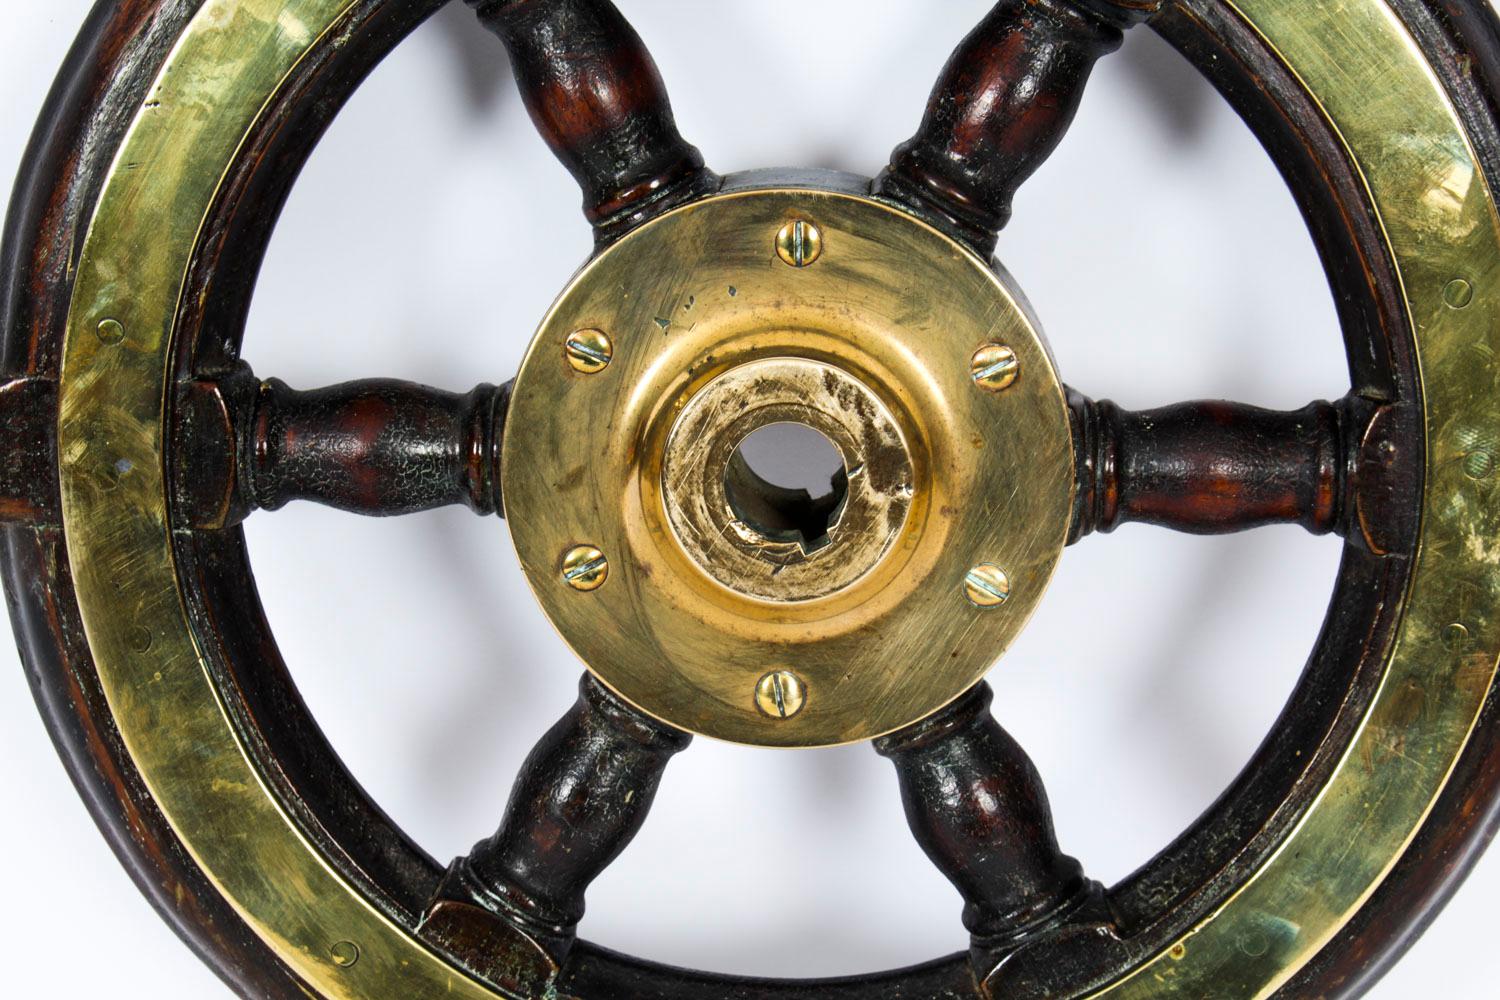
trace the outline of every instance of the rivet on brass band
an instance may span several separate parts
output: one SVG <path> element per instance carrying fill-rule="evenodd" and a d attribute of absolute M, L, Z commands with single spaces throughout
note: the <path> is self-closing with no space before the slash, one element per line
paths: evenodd
<path fill-rule="evenodd" d="M 1459 277 L 1449 282 L 1444 286 L 1443 297 L 1445 304 L 1454 309 L 1465 309 L 1474 299 L 1474 290 L 1472 284 L 1466 280 Z"/>
<path fill-rule="evenodd" d="M 124 326 L 118 321 L 113 319 L 104 319 L 97 326 L 97 333 L 101 342 L 108 345 L 118 344 L 125 338 Z"/>

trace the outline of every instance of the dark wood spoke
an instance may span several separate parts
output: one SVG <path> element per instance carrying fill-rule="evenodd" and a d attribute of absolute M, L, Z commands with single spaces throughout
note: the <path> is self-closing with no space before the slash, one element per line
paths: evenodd
<path fill-rule="evenodd" d="M 1125 411 L 1109 401 L 1094 402 L 1072 392 L 1070 400 L 1073 416 L 1078 485 L 1072 538 L 1136 521 L 1199 534 L 1227 533 L 1275 523 L 1297 523 L 1313 533 L 1337 532 L 1380 554 L 1398 547 L 1407 527 L 1396 523 L 1382 498 L 1396 495 L 1393 478 L 1415 464 L 1398 455 L 1388 429 L 1387 409 L 1357 397 L 1313 403 L 1297 411 L 1281 412 L 1228 402 L 1192 402 L 1139 412 Z"/>
<path fill-rule="evenodd" d="M 642 715 L 586 674 L 577 704 L 545 735 L 523 765 L 498 832 L 453 864 L 424 921 L 428 937 L 504 987 L 534 989 L 555 972 L 573 943 L 576 927 L 583 915 L 585 890 L 635 837 L 645 819 L 668 761 L 690 743 L 691 736 Z"/>
<path fill-rule="evenodd" d="M 1001 0 L 952 55 L 930 97 L 925 118 L 915 136 L 897 148 L 890 164 L 877 181 L 876 192 L 909 205 L 985 255 L 992 253 L 998 232 L 1009 221 L 1014 192 L 1053 151 L 1073 120 L 1094 62 L 1121 45 L 1123 30 L 1153 14 L 1160 6 L 1159 0 Z"/>
<path fill-rule="evenodd" d="M 526 106 L 542 135 L 583 189 L 585 213 L 602 241 L 612 239 L 655 214 L 716 188 L 720 180 L 706 168 L 700 152 L 680 136 L 661 75 L 637 33 L 609 0 L 470 0 L 482 22 L 504 41 Z"/>
<path fill-rule="evenodd" d="M 308 391 L 295 391 L 279 380 L 260 381 L 243 368 L 222 377 L 186 384 L 176 409 L 177 449 L 172 477 L 179 514 L 195 527 L 220 528 L 237 523 L 254 509 L 278 509 L 293 500 L 308 500 L 361 514 L 396 515 L 461 503 L 484 515 L 499 510 L 499 457 L 509 388 L 483 385 L 468 393 L 457 394 L 397 380 L 371 379 Z"/>
<path fill-rule="evenodd" d="M 964 897 L 963 920 L 972 937 L 971 954 L 981 979 L 1026 946 L 1084 926 L 1094 933 L 1113 925 L 1100 886 L 1086 877 L 1079 862 L 1060 851 L 1042 782 L 1032 762 L 991 715 L 989 685 L 980 684 L 948 708 L 920 723 L 876 741 L 876 750 L 894 763 L 909 824 L 921 848 Z"/>

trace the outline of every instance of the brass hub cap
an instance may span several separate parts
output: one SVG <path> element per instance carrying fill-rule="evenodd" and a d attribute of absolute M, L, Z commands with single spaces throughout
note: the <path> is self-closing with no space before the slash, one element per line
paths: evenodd
<path fill-rule="evenodd" d="M 639 708 L 678 727 L 737 742 L 790 746 L 828 745 L 880 736 L 936 711 L 980 678 L 1030 618 L 1066 541 L 1074 478 L 1066 401 L 1044 344 L 1020 297 L 982 261 L 911 216 L 859 195 L 779 188 L 726 194 L 670 213 L 609 248 L 580 273 L 543 322 L 514 386 L 503 455 L 505 508 L 524 569 L 549 617 L 597 676 Z M 831 496 L 817 499 L 768 484 L 747 464 L 739 448 L 754 431 L 779 422 L 806 425 L 829 439 L 843 463 Z M 582 547 L 608 561 L 607 582 L 584 592 L 571 583 L 563 564 Z M 607 365 L 571 363 L 580 330 L 603 334 L 611 348 Z M 783 233 L 797 224 L 819 253 L 787 256 Z M 796 711 L 765 694 L 768 676 L 797 691 Z M 987 360 L 993 356 L 1006 359 L 1003 378 Z"/>

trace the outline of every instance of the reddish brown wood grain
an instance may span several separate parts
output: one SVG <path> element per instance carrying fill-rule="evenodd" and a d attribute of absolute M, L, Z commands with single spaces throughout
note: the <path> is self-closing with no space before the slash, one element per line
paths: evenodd
<path fill-rule="evenodd" d="M 497 964 L 493 955 L 459 956 L 476 962 L 505 986 L 519 978 L 534 982 L 559 967 L 570 950 L 583 913 L 585 890 L 635 837 L 645 820 L 668 762 L 691 743 L 691 736 L 649 718 L 614 695 L 590 675 L 583 676 L 578 702 L 539 742 L 524 764 L 498 831 L 454 863 L 429 912 L 428 925 L 449 950 L 462 950 L 465 942 L 498 945 L 506 961 Z"/>
<path fill-rule="evenodd" d="M 1226 533 L 1274 523 L 1297 523 L 1317 534 L 1332 531 L 1342 525 L 1350 452 L 1342 407 L 1321 401 L 1294 412 L 1280 412 L 1224 401 L 1194 402 L 1138 412 L 1126 411 L 1109 401 L 1092 402 L 1075 393 L 1071 397 L 1079 478 L 1074 527 L 1075 538 L 1093 531 L 1108 532 L 1127 522 L 1143 522 L 1199 534 Z"/>
<path fill-rule="evenodd" d="M 253 421 L 248 475 L 254 500 L 261 509 L 277 509 L 293 499 L 306 499 L 362 514 L 401 514 L 459 502 L 482 514 L 497 510 L 499 452 L 504 412 L 501 389 L 486 384 L 462 396 L 399 380 L 377 379 L 300 392 L 275 379 L 261 385 Z"/>
<path fill-rule="evenodd" d="M 585 213 L 603 240 L 616 237 L 644 219 L 716 188 L 719 178 L 706 169 L 700 152 L 680 135 L 662 77 L 640 37 L 609 0 L 470 0 L 482 22 L 504 41 L 527 109 L 545 140 L 583 188 Z"/>
<path fill-rule="evenodd" d="M 184 387 L 177 410 L 174 491 L 181 515 L 199 527 L 222 527 L 239 522 L 253 509 L 275 510 L 294 500 L 311 501 L 360 514 L 386 517 L 461 503 L 480 514 L 497 513 L 500 503 L 500 452 L 509 387 L 482 386 L 462 395 L 398 380 L 370 379 L 307 391 L 294 390 L 278 379 L 259 382 L 243 368 L 215 379 L 195 381 Z"/>
<path fill-rule="evenodd" d="M 986 256 L 993 250 L 998 231 L 1009 221 L 1015 191 L 1055 149 L 1075 116 L 1094 62 L 1121 45 L 1123 30 L 1159 9 L 1159 0 L 1002 0 L 960 44 L 941 73 L 918 132 L 895 150 L 890 164 L 877 181 L 876 192 L 915 208 Z"/>
<path fill-rule="evenodd" d="M 1033 763 L 990 713 L 992 692 L 982 683 L 943 711 L 906 729 L 876 741 L 876 750 L 895 764 L 907 818 L 919 845 L 965 900 L 963 920 L 972 937 L 972 955 L 981 979 L 1012 953 L 1035 939 L 1054 935 L 1068 921 L 1108 923 L 1102 887 L 1086 877 L 1079 862 L 1060 851 L 1043 783 Z"/>

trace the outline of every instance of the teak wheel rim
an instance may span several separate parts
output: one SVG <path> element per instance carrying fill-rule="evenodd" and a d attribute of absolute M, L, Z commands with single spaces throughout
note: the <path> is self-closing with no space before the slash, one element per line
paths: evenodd
<path fill-rule="evenodd" d="M 27 332 L 8 315 L 7 359 L 13 372 L 45 373 L 62 346 L 65 357 L 61 387 L 62 531 L 40 518 L 40 527 L 7 530 L 7 582 L 38 678 L 39 697 L 75 774 L 87 772 L 87 761 L 105 755 L 127 770 L 127 778 L 115 786 L 98 777 L 80 779 L 95 792 L 94 807 L 107 813 L 111 799 L 145 809 L 137 826 L 170 848 L 154 856 L 139 845 L 125 849 L 140 872 L 162 868 L 183 871 L 194 895 L 191 903 L 165 903 L 226 974 L 269 995 L 295 995 L 297 978 L 326 995 L 437 995 L 452 983 L 475 997 L 492 992 L 473 978 L 452 979 L 450 964 L 419 939 L 411 903 L 401 882 L 419 885 L 432 878 L 420 853 L 393 832 L 381 863 L 355 845 L 339 842 L 329 816 L 342 810 L 378 824 L 379 816 L 356 792 L 342 806 L 312 805 L 286 784 L 288 772 L 267 773 L 259 756 L 274 740 L 264 717 L 245 707 L 267 693 L 233 692 L 233 683 L 246 678 L 223 660 L 237 627 L 241 638 L 259 635 L 254 609 L 240 612 L 246 621 L 223 624 L 224 596 L 212 593 L 223 567 L 238 573 L 239 541 L 232 530 L 217 537 L 168 537 L 165 459 L 170 448 L 160 426 L 162 389 L 169 385 L 174 351 L 185 352 L 186 344 L 168 333 L 202 321 L 203 303 L 162 301 L 164 326 L 76 306 L 68 320 L 37 321 L 40 336 L 28 357 L 19 357 L 17 342 Z M 1457 28 L 1418 5 L 1369 3 L 1340 9 L 1367 46 L 1393 45 L 1381 71 L 1401 70 L 1396 88 L 1388 75 L 1381 81 L 1402 97 L 1401 120 L 1434 142 L 1422 148 L 1440 151 L 1440 160 L 1428 164 L 1446 184 L 1426 183 L 1419 191 L 1446 197 L 1410 200 L 1411 162 L 1396 155 L 1377 156 L 1388 123 L 1367 118 L 1371 88 L 1360 89 L 1352 74 L 1316 91 L 1325 109 L 1337 124 L 1362 181 L 1375 202 L 1384 242 L 1370 258 L 1378 266 L 1390 254 L 1407 296 L 1394 310 L 1416 326 L 1415 340 L 1422 371 L 1421 385 L 1402 386 L 1380 378 L 1380 364 L 1351 358 L 1356 386 L 1374 399 L 1411 405 L 1418 393 L 1431 419 L 1425 429 L 1426 480 L 1422 546 L 1416 557 L 1414 597 L 1391 640 L 1391 656 L 1378 649 L 1378 676 L 1352 699 L 1356 725 L 1325 768 L 1347 778 L 1380 764 L 1391 795 L 1367 798 L 1334 785 L 1313 805 L 1278 822 L 1265 824 L 1269 843 L 1244 849 L 1271 861 L 1251 867 L 1254 874 L 1227 885 L 1205 879 L 1202 893 L 1224 902 L 1210 920 L 1191 919 L 1187 928 L 1168 926 L 1153 938 L 1148 920 L 1137 922 L 1138 941 L 1148 942 L 1145 962 L 1069 966 L 1079 982 L 1069 988 L 1074 995 L 1113 981 L 1108 994 L 1130 996 L 1143 987 L 1158 997 L 1167 989 L 1202 996 L 1204 982 L 1250 997 L 1313 981 L 1357 989 L 1364 984 L 1363 973 L 1340 965 L 1339 953 L 1362 939 L 1389 942 L 1396 931 L 1360 927 L 1364 916 L 1400 878 L 1427 878 L 1425 892 L 1446 877 L 1406 875 L 1405 850 L 1411 838 L 1435 851 L 1443 840 L 1422 822 L 1430 807 L 1451 818 L 1459 812 L 1443 783 L 1452 768 L 1466 782 L 1478 782 L 1476 763 L 1462 752 L 1492 684 L 1496 649 L 1493 574 L 1487 570 L 1486 540 L 1496 534 L 1481 502 L 1493 461 L 1483 442 L 1497 439 L 1483 405 L 1495 381 L 1487 364 L 1451 345 L 1477 342 L 1497 327 L 1488 314 L 1497 304 L 1483 292 L 1492 286 L 1496 254 L 1469 241 L 1493 238 L 1495 226 L 1488 179 L 1493 177 L 1493 112 L 1483 89 L 1463 91 L 1452 75 L 1434 76 L 1435 53 L 1474 39 L 1475 22 Z M 191 795 L 193 786 L 164 795 L 155 766 L 169 747 L 145 745 L 132 730 L 129 690 L 119 683 L 144 663 L 155 669 L 176 663 L 189 669 L 179 678 L 211 697 L 218 727 L 205 730 L 203 747 L 218 741 L 232 752 L 222 763 L 235 769 L 233 773 L 198 773 L 208 785 L 213 777 L 248 798 L 249 816 L 273 834 L 256 843 L 269 852 L 227 871 L 208 831 L 193 826 L 174 794 Z M 1252 40 L 1244 26 L 1252 24 L 1313 87 L 1319 82 L 1317 67 L 1329 68 L 1333 54 L 1323 48 L 1308 6 L 1269 0 L 1245 1 L 1234 11 L 1216 4 L 1184 4 L 1168 8 L 1156 25 L 1185 48 L 1201 54 L 1212 49 L 1212 39 L 1233 38 L 1248 47 Z M 307 34 L 269 38 L 282 71 L 266 78 L 267 85 L 286 81 L 290 95 L 337 59 L 318 43 L 353 39 L 378 48 L 415 23 L 429 7 L 309 2 L 295 5 Z M 1267 886 L 1295 884 L 1299 859 L 1317 853 L 1318 834 L 1346 836 L 1351 825 L 1385 839 L 1382 848 L 1357 857 L 1332 880 L 1329 898 L 1342 901 L 1287 930 L 1287 909 Z M 632 982 L 662 995 L 711 995 L 731 988 L 713 977 L 677 977 L 581 946 L 570 960 L 563 986 L 585 997 Z M 925 995 L 972 995 L 973 983 L 964 960 L 949 962 L 856 984 L 825 984 L 807 989 L 838 995 L 881 995 L 896 988 Z M 174 563 L 195 570 L 197 579 L 187 584 L 175 579 L 119 579 L 106 575 L 96 557 L 134 532 L 156 539 L 156 570 L 168 571 Z M 118 346 L 122 369 L 111 371 L 110 390 L 123 389 L 119 370 L 133 370 L 140 399 L 118 404 L 114 419 L 130 405 L 137 406 L 135 421 L 108 423 L 104 434 L 90 413 L 101 397 L 86 374 L 95 357 L 109 357 Z M 52 583 L 64 606 L 50 617 L 35 610 L 34 582 L 25 576 L 27 546 L 49 547 L 60 556 Z M 1372 558 L 1352 549 L 1346 560 L 1346 578 L 1367 581 L 1366 590 L 1398 597 L 1406 592 L 1405 570 L 1374 566 Z M 24 228 L 33 215 L 26 204 L 7 236 L 7 267 L 17 271 L 34 266 L 29 241 L 42 241 Z M 1107 408 L 1078 404 L 1094 417 L 1079 424 L 1096 431 L 1099 439 L 1080 443 L 1079 458 L 1108 456 L 1111 427 L 1119 423 Z M 137 585 L 144 600 L 131 609 L 152 608 L 151 624 L 176 620 L 171 633 L 108 617 L 108 608 Z M 92 534 L 79 513 L 106 492 L 124 513 L 107 538 Z M 1400 741 L 1416 711 L 1447 749 L 1427 748 L 1438 756 L 1409 761 L 1410 745 Z M 1151 886 L 1149 870 L 1112 894 L 1115 907 L 1127 913 L 1141 901 L 1171 890 Z M 1114 517 L 1108 497 L 1082 495 L 1076 527 L 1110 527 Z M 75 586 L 88 642 L 58 640 L 52 623 L 66 619 Z M 1008 995 L 1026 996 L 1036 969 L 1017 961 L 997 985 Z M 1245 83 L 1253 74 L 1230 66 L 1215 81 L 1246 105 L 1252 102 Z M 66 663 L 82 692 L 70 708 L 46 672 Z M 230 171 L 222 186 L 216 176 L 203 193 L 244 194 L 259 178 Z M 222 6 L 209 4 L 196 11 L 195 25 L 227 34 Z M 266 907 L 287 903 L 277 892 L 311 890 L 316 899 L 267 915 Z M 268 885 L 260 873 L 274 869 L 307 875 L 306 884 Z M 88 282 L 98 279 L 83 268 L 71 289 L 75 304 L 92 305 Z M 664 196 L 702 194 L 686 173 L 676 173 Z M 79 745 L 78 725 L 101 726 L 106 739 L 95 749 Z M 1378 289 L 1366 293 L 1375 303 L 1364 317 L 1376 324 L 1393 306 Z M 242 21 L 233 31 L 267 26 L 247 3 L 230 21 Z M 265 96 L 246 91 L 244 127 L 249 130 Z M 220 36 L 222 62 L 244 57 L 245 49 Z M 146 34 L 146 44 L 155 44 L 151 73 L 168 52 L 162 37 Z M 185 229 L 188 236 L 210 241 L 226 236 L 213 227 Z M 166 19 L 152 29 L 173 40 L 184 22 Z M 1399 406 L 1389 419 L 1397 424 L 1389 440 L 1410 442 L 1410 430 L 1403 439 Z M 1422 583 L 1436 556 L 1443 557 L 1442 578 Z M 114 757 L 109 746 L 115 723 L 126 747 Z M 214 355 L 213 338 L 205 333 L 197 361 Z M 212 680 L 226 696 L 227 718 L 213 699 Z M 109 704 L 89 699 L 89 686 L 101 683 Z M 601 221 L 614 225 L 620 216 L 608 205 L 598 210 Z M 774 996 L 793 987 L 741 985 Z M 1470 297 L 1452 291 L 1460 281 L 1481 292 Z M 1454 238 L 1435 247 L 1428 239 L 1436 230 Z M 154 372 L 133 362 L 148 353 L 156 364 Z M 355 44 L 352 67 L 372 54 Z M 188 273 L 188 247 L 177 246 L 183 273 Z M 218 615 L 220 632 L 208 635 L 203 624 Z M 200 253 L 194 268 L 211 267 L 212 253 Z M 1486 72 L 1495 59 L 1492 51 L 1478 53 Z M 104 11 L 96 24 L 132 14 Z M 1354 939 L 1336 937 L 1346 923 L 1358 933 Z M 1405 348 L 1394 334 L 1387 349 L 1397 355 Z M 172 53 L 179 59 L 192 48 L 185 39 Z M 216 935 L 202 930 L 217 919 L 225 929 Z M 1378 809 L 1400 813 L 1399 821 L 1386 822 Z M 1152 965 L 1172 970 L 1172 976 L 1158 980 Z M 106 185 L 98 212 L 108 211 L 110 192 Z M 137 84 L 136 105 L 153 99 Z M 1318 825 L 1327 808 L 1345 813 Z M 215 106 L 226 115 L 214 127 L 232 128 L 226 108 Z M 1301 166 L 1283 161 L 1283 168 L 1295 178 Z M 1265 81 L 1267 88 L 1286 85 L 1286 76 Z M 1315 233 L 1323 243 L 1330 235 L 1314 220 Z M 1298 193 L 1311 202 L 1325 195 L 1314 191 Z M 248 938 L 235 928 L 237 920 L 254 932 Z M 1412 94 L 1429 96 L 1429 103 L 1412 104 Z M 1330 633 L 1349 627 L 1330 618 Z M 162 825 L 154 809 L 159 807 L 172 828 Z M 119 85 L 128 91 L 133 82 L 127 73 Z M 232 350 L 238 332 L 224 334 Z M 1488 816 L 1492 808 L 1482 798 L 1480 812 Z M 350 944 L 357 948 L 358 959 L 350 964 Z M 83 264 L 89 264 L 91 247 L 84 247 Z M 401 955 L 412 956 L 413 965 L 401 965 Z M 1423 254 L 1407 256 L 1425 241 Z M 1262 122 L 1265 131 L 1274 134 L 1276 126 Z M 1482 825 L 1466 836 L 1482 837 Z M 1381 882 L 1394 865 L 1395 878 Z M 1434 677 L 1452 682 L 1433 686 Z M 107 548 L 89 551 L 96 541 Z M 1456 594 L 1442 585 L 1462 587 Z"/>

